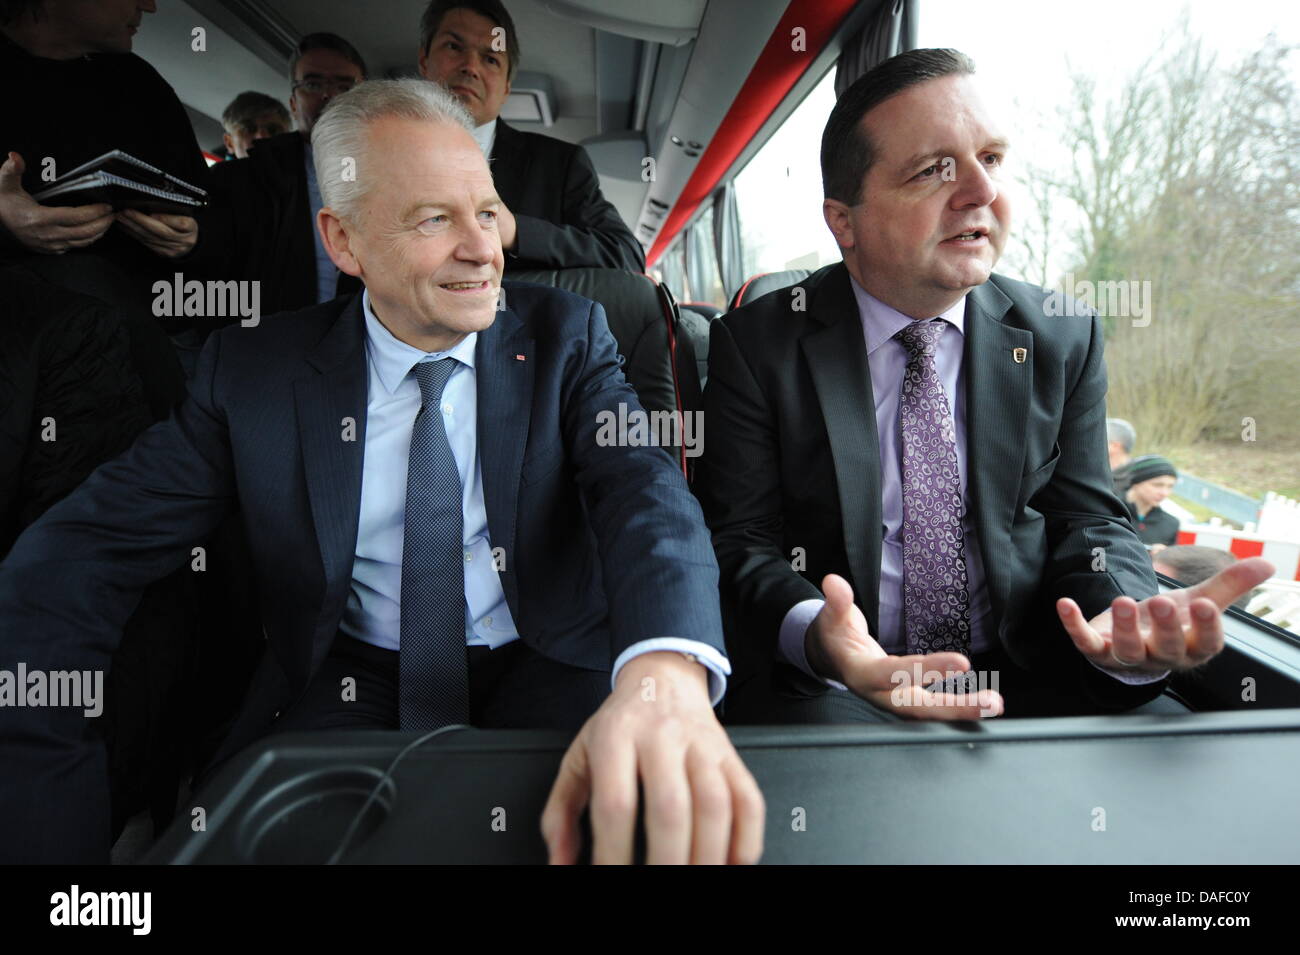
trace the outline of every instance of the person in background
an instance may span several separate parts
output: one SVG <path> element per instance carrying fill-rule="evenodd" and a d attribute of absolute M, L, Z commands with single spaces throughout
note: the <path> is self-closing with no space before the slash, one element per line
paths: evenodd
<path fill-rule="evenodd" d="M 339 272 L 326 254 L 314 224 L 322 203 L 314 167 L 310 136 L 317 120 L 332 99 L 366 79 L 368 69 L 359 51 L 349 41 L 333 33 L 316 32 L 302 37 L 287 67 L 292 86 L 289 105 L 297 130 L 265 139 L 250 148 L 247 163 L 220 163 L 209 171 L 209 186 L 216 209 L 212 224 L 229 256 L 215 267 L 211 278 L 260 281 L 261 314 L 292 310 L 333 299 L 341 291 L 356 291 L 357 285 Z"/>
<path fill-rule="evenodd" d="M 1128 468 L 1129 483 L 1125 496 L 1133 525 L 1139 538 L 1153 553 L 1159 548 L 1173 546 L 1177 540 L 1179 520 L 1161 508 L 1160 504 L 1169 497 L 1177 479 L 1176 469 L 1166 458 L 1152 454 L 1132 459 Z"/>
<path fill-rule="evenodd" d="M 58 208 L 40 206 L 31 199 L 50 179 L 113 149 L 121 149 L 195 184 L 206 168 L 185 111 L 171 87 L 143 59 L 131 53 L 132 39 L 146 14 L 157 9 L 152 0 L 5 0 L 0 5 L 0 78 L 8 92 L 0 112 L 0 227 L 0 249 L 6 257 L 29 254 L 56 255 L 95 244 L 125 265 L 183 257 L 195 249 L 199 228 L 193 217 L 150 214 L 98 204 Z"/>
<path fill-rule="evenodd" d="M 1128 421 L 1118 418 L 1106 418 L 1106 426 L 1109 460 L 1116 494 L 1122 497 L 1127 489 L 1129 480 L 1128 469 L 1136 439 L 1135 429 Z"/>
<path fill-rule="evenodd" d="M 499 0 L 432 0 L 420 20 L 419 74 L 450 89 L 472 114 L 476 127 L 473 135 L 490 161 L 495 186 L 504 204 L 499 225 L 508 269 L 602 267 L 644 273 L 644 251 L 611 203 L 603 197 L 592 162 L 582 147 L 536 133 L 518 131 L 498 118 L 519 68 L 520 46 L 512 18 Z"/>
<path fill-rule="evenodd" d="M 197 333 L 192 319 L 159 318 L 152 309 L 154 282 L 198 269 L 206 250 L 206 214 L 170 215 L 94 203 L 70 207 L 44 206 L 32 198 L 54 179 L 112 150 L 120 150 L 199 186 L 207 169 L 183 104 L 157 70 L 132 51 L 134 37 L 157 7 L 153 0 L 0 0 L 0 196 L 0 522 L 0 554 L 8 550 L 18 533 L 72 493 L 95 468 L 122 452 L 155 421 L 165 419 L 185 395 L 183 367 Z M 176 570 L 145 587 L 127 619 L 107 677 L 105 711 L 90 731 L 107 742 L 104 780 L 110 793 L 112 835 L 139 809 L 151 808 L 159 825 L 174 811 L 187 718 L 182 702 L 196 699 L 190 662 L 196 658 L 197 597 L 212 576 Z M 221 650 L 230 654 L 230 631 L 223 627 Z"/>
<path fill-rule="evenodd" d="M 0 0 L 0 86 L 7 91 L 0 103 L 0 264 L 18 263 L 57 286 L 97 298 L 114 308 L 131 331 L 131 351 L 155 417 L 162 417 L 184 394 L 182 358 L 190 322 L 156 319 L 151 308 L 154 282 L 193 267 L 204 251 L 203 216 L 154 214 L 97 203 L 72 207 L 43 206 L 31 198 L 53 178 L 116 148 L 199 186 L 207 168 L 184 107 L 168 83 L 145 60 L 131 52 L 134 36 L 156 6 L 152 0 Z M 145 327 L 159 324 L 172 339 L 176 352 Z"/>
<path fill-rule="evenodd" d="M 250 149 L 255 142 L 273 137 L 288 132 L 292 125 L 292 118 L 283 103 L 271 96 L 252 90 L 239 94 L 226 108 L 222 114 L 224 132 L 223 139 L 229 159 L 246 159 Z"/>

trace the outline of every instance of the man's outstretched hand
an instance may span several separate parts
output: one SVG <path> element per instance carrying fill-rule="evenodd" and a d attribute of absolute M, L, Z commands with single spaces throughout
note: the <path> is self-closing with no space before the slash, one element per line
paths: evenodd
<path fill-rule="evenodd" d="M 851 586 L 840 576 L 832 574 L 824 578 L 822 588 L 826 603 L 809 627 L 805 637 L 805 649 L 810 666 L 821 676 L 841 682 L 858 696 L 884 710 L 919 719 L 961 720 L 1000 715 L 1004 709 L 1002 697 L 994 690 L 983 689 L 973 694 L 938 693 L 924 688 L 928 680 L 914 680 L 915 673 L 947 677 L 970 670 L 968 657 L 954 652 L 899 656 L 888 655 L 870 634 L 865 616 L 854 602 Z"/>
<path fill-rule="evenodd" d="M 1153 673 L 1190 669 L 1207 661 L 1220 651 L 1224 644 L 1222 613 L 1233 601 L 1276 573 L 1273 565 L 1261 558 L 1250 558 L 1234 564 L 1200 584 L 1137 601 L 1127 595 L 1114 599 L 1110 608 L 1087 622 L 1076 602 L 1064 597 L 1055 604 L 1059 617 L 1080 652 L 1097 666 Z"/>
<path fill-rule="evenodd" d="M 644 792 L 648 863 L 754 863 L 762 853 L 765 806 L 758 787 L 711 709 L 706 668 L 676 652 L 651 652 L 635 658 L 621 668 L 614 691 L 580 731 L 564 757 L 540 823 L 552 863 L 574 863 L 579 853 L 578 819 L 589 802 L 594 863 L 630 863 L 633 858 L 639 780 Z"/>

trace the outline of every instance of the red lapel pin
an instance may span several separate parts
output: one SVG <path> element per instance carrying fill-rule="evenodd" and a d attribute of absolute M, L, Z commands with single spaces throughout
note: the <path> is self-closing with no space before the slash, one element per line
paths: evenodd
<path fill-rule="evenodd" d="M 514 356 L 516 361 L 526 361 L 526 356 L 522 354 L 518 354 Z"/>

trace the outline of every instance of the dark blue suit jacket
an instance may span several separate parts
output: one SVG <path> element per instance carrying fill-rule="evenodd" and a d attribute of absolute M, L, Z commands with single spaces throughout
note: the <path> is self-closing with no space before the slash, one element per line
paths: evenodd
<path fill-rule="evenodd" d="M 360 295 L 214 333 L 204 351 L 187 399 L 170 419 L 147 430 L 125 454 L 101 467 L 78 489 L 25 532 L 0 570 L 0 669 L 105 669 L 144 586 L 182 565 L 232 507 L 239 506 L 250 545 L 268 647 L 218 761 L 259 737 L 305 688 L 335 638 L 349 590 L 360 506 L 368 379 Z M 523 641 L 552 660 L 605 671 L 623 650 L 641 639 L 676 635 L 723 647 L 715 559 L 701 511 L 669 456 L 656 447 L 601 447 L 597 442 L 600 411 L 641 407 L 620 371 L 620 360 L 601 305 L 553 288 L 507 283 L 507 308 L 477 341 L 478 438 L 491 544 L 505 549 L 504 594 Z M 68 858 L 73 845 L 107 848 L 102 748 L 85 740 L 81 709 L 0 710 L 0 856 Z"/>

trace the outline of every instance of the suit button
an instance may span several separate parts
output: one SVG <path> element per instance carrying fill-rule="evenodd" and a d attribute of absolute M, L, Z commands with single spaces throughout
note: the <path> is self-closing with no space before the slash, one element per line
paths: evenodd
<path fill-rule="evenodd" d="M 274 715 L 272 719 L 278 719 L 282 712 L 277 710 Z"/>

